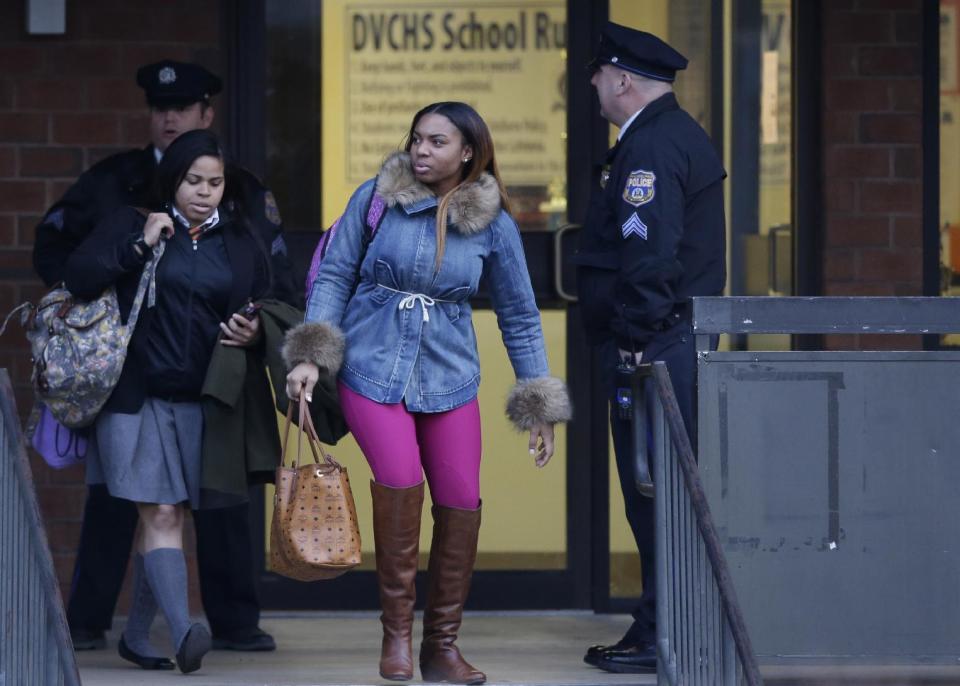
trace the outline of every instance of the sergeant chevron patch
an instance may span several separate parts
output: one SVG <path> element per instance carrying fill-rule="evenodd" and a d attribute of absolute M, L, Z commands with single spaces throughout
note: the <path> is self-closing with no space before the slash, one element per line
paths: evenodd
<path fill-rule="evenodd" d="M 271 256 L 279 254 L 283 255 L 287 255 L 287 247 L 283 235 L 278 235 L 273 241 L 271 245 Z"/>
<path fill-rule="evenodd" d="M 648 227 L 640 219 L 636 212 L 633 212 L 627 220 L 622 226 L 622 234 L 624 238 L 628 238 L 631 235 L 636 235 L 645 240 L 647 240 L 648 234 Z"/>

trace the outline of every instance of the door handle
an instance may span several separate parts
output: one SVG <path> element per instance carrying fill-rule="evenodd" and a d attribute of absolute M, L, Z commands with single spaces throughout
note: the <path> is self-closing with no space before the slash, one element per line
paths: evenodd
<path fill-rule="evenodd" d="M 578 230 L 583 227 L 578 224 L 567 223 L 559 227 L 555 233 L 554 238 L 554 284 L 557 295 L 563 300 L 569 302 L 575 303 L 579 300 L 576 295 L 567 292 L 564 287 L 563 282 L 564 253 L 562 249 L 564 236 L 567 232 Z"/>

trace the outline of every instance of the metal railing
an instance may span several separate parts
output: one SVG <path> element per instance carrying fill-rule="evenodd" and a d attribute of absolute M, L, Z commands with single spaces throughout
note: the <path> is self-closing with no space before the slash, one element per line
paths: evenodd
<path fill-rule="evenodd" d="M 0 501 L 0 686 L 80 686 L 80 678 L 69 634 L 62 601 L 35 494 L 23 436 L 7 371 L 0 368 Z"/>
<path fill-rule="evenodd" d="M 737 684 L 760 685 L 762 681 L 720 543 L 699 477 L 693 452 L 664 362 L 639 365 L 633 379 L 634 412 L 633 417 L 635 458 L 652 466 L 655 489 L 656 543 L 658 684 L 679 685 L 732 686 Z"/>

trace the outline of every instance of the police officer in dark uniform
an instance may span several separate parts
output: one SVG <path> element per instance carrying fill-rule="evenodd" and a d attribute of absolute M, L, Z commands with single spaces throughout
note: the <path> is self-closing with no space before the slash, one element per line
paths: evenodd
<path fill-rule="evenodd" d="M 725 282 L 725 230 L 722 181 L 727 175 L 707 134 L 679 105 L 671 87 L 677 71 L 685 68 L 688 60 L 656 36 L 609 22 L 603 32 L 597 55 L 589 66 L 603 117 L 620 128 L 617 144 L 607 154 L 606 163 L 598 173 L 577 254 L 579 300 L 588 341 L 603 348 L 609 376 L 611 425 L 617 466 L 627 515 L 642 560 L 643 593 L 631 627 L 616 645 L 590 647 L 584 661 L 611 672 L 642 672 L 656 670 L 655 625 L 654 503 L 636 490 L 627 378 L 636 364 L 662 360 L 666 363 L 687 430 L 695 440 L 696 351 L 691 329 L 690 297 L 722 295 Z"/>
<path fill-rule="evenodd" d="M 170 142 L 186 131 L 209 128 L 215 115 L 209 98 L 222 90 L 222 81 L 202 66 L 166 60 L 139 68 L 136 83 L 145 91 L 150 113 L 151 145 L 108 157 L 86 170 L 47 213 L 36 229 L 33 257 L 36 271 L 49 287 L 63 280 L 66 259 L 101 220 L 122 206 L 152 207 L 153 178 L 157 164 Z M 194 511 L 199 573 L 203 604 L 213 635 L 215 648 L 241 650 L 275 650 L 274 639 L 259 628 L 259 603 L 255 581 L 248 504 L 225 508 Z M 77 650 L 106 647 L 104 632 L 111 627 L 113 612 L 123 580 L 137 521 L 137 511 L 132 502 L 111 497 L 104 484 L 89 486 L 67 613 L 74 645 Z M 241 184 L 248 206 L 242 214 L 252 218 L 254 229 L 271 257 L 274 296 L 302 308 L 302 292 L 293 281 L 280 215 L 272 193 L 251 173 L 233 164 L 226 171 L 228 182 Z"/>

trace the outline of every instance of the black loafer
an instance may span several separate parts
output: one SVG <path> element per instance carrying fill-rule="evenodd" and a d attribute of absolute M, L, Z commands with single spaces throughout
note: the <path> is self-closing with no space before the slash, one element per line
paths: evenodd
<path fill-rule="evenodd" d="M 622 641 L 615 644 L 609 645 L 604 645 L 598 644 L 590 646 L 584 656 L 583 661 L 590 665 L 596 666 L 604 652 L 608 650 L 622 648 L 626 646 Z"/>
<path fill-rule="evenodd" d="M 211 639 L 210 634 L 206 627 L 199 623 L 194 623 L 183 639 L 176 655 L 176 663 L 181 672 L 185 674 L 198 670 L 201 666 L 202 658 L 211 648 Z"/>
<path fill-rule="evenodd" d="M 228 636 L 214 636 L 213 641 L 213 648 L 217 650 L 256 651 L 276 651 L 276 644 L 272 636 L 257 627 L 244 632 L 237 632 Z"/>
<path fill-rule="evenodd" d="M 645 641 L 637 644 L 620 648 L 613 647 L 602 652 L 595 666 L 605 671 L 616 673 L 655 673 L 657 665 L 657 652 L 654 642 Z"/>
<path fill-rule="evenodd" d="M 118 652 L 121 658 L 133 663 L 145 670 L 172 670 L 176 667 L 172 661 L 164 657 L 150 657 L 139 655 L 129 648 L 125 641 L 125 639 L 122 635 L 118 644 Z"/>
<path fill-rule="evenodd" d="M 106 640 L 104 631 L 99 631 L 84 629 L 71 629 L 70 632 L 74 650 L 78 651 L 106 649 Z"/>

